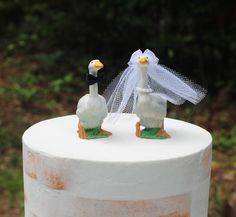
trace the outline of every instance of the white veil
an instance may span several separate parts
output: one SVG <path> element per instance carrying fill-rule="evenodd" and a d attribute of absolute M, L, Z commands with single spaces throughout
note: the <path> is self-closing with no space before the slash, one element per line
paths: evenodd
<path fill-rule="evenodd" d="M 194 104 L 198 103 L 204 98 L 206 94 L 206 90 L 197 84 L 191 81 L 187 78 L 170 69 L 163 65 L 158 64 L 159 59 L 155 55 L 152 51 L 146 49 L 144 53 L 140 50 L 135 51 L 132 55 L 128 64 L 129 66 L 114 79 L 108 86 L 104 93 L 104 97 L 106 98 L 109 112 L 112 113 L 120 113 L 124 112 L 129 113 L 133 113 L 134 111 L 138 95 L 137 88 L 140 76 L 137 66 L 138 66 L 138 59 L 140 56 L 144 56 L 148 57 L 149 62 L 148 71 L 147 70 L 148 76 L 149 86 L 154 94 L 158 94 L 159 95 L 170 102 L 177 105 L 183 104 L 187 100 Z"/>

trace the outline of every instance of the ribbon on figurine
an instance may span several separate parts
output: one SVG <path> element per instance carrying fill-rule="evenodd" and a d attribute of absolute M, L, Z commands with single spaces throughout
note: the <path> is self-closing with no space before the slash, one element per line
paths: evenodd
<path fill-rule="evenodd" d="M 100 72 L 97 76 L 95 76 L 91 74 L 87 73 L 86 76 L 86 80 L 88 84 L 88 85 L 92 85 L 96 83 L 101 83 L 101 81 L 103 78 L 103 73 Z"/>

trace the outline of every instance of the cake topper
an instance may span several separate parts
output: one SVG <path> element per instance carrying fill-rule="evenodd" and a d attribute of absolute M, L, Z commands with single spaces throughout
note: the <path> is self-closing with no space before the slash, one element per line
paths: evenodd
<path fill-rule="evenodd" d="M 109 85 L 104 94 L 107 99 L 108 110 L 112 113 L 118 114 L 123 112 L 132 113 L 136 113 L 140 120 L 136 125 L 136 136 L 143 138 L 158 139 L 165 139 L 171 136 L 164 130 L 164 119 L 167 113 L 167 101 L 177 105 L 183 104 L 187 100 L 194 104 L 198 103 L 205 97 L 206 91 L 205 89 L 191 81 L 187 78 L 168 68 L 158 63 L 159 60 L 152 51 L 147 49 L 143 53 L 140 49 L 133 53 L 128 63 L 128 67 L 115 78 Z M 145 129 L 140 129 L 142 125 Z"/>
<path fill-rule="evenodd" d="M 102 138 L 107 137 L 111 135 L 111 133 L 102 129 L 101 126 L 104 120 L 108 113 L 108 109 L 106 103 L 106 101 L 104 97 L 98 94 L 98 82 L 101 80 L 102 76 L 98 71 L 105 66 L 100 62 L 101 61 L 96 59 L 91 61 L 88 66 L 89 71 L 86 77 L 89 85 L 89 94 L 87 94 L 81 98 L 78 103 L 77 108 L 76 114 L 79 118 L 78 129 L 78 134 L 81 139 L 91 139 Z"/>

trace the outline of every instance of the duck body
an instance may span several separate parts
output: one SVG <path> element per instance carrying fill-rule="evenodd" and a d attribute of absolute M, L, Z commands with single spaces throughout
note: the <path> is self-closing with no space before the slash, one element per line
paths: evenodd
<path fill-rule="evenodd" d="M 139 117 L 140 121 L 136 125 L 136 136 L 143 138 L 156 139 L 164 139 L 169 137 L 169 134 L 166 133 L 164 129 L 164 119 L 167 114 L 167 101 L 157 94 L 153 93 L 148 84 L 148 73 L 147 75 L 148 67 L 148 57 L 139 57 L 139 64 L 138 68 L 140 77 L 139 84 L 137 88 L 138 96 L 137 103 L 135 109 L 135 114 Z M 141 126 L 145 127 L 141 130 Z"/>
<path fill-rule="evenodd" d="M 146 127 L 147 128 L 161 128 L 163 123 L 163 121 L 167 114 L 167 101 L 160 96 L 156 94 L 148 92 L 139 92 L 136 107 L 135 114 L 139 117 L 141 125 Z"/>
<path fill-rule="evenodd" d="M 76 113 L 81 123 L 81 124 L 85 129 L 100 128 L 103 122 L 103 121 L 108 114 L 108 110 L 106 105 L 106 101 L 105 98 L 100 95 L 92 96 L 89 94 L 87 94 L 81 98 L 78 103 Z"/>

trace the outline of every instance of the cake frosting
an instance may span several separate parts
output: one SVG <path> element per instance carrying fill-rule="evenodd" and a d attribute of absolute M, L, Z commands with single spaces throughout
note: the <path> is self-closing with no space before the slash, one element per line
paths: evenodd
<path fill-rule="evenodd" d="M 167 216 L 176 217 L 207 217 L 209 182 L 210 178 L 211 148 L 212 139 L 210 134 L 205 130 L 195 125 L 178 120 L 165 118 L 165 129 L 171 134 L 171 138 L 164 140 L 141 139 L 135 136 L 134 126 L 138 119 L 134 114 L 122 114 L 115 124 L 105 120 L 103 126 L 114 134 L 110 137 L 94 140 L 85 140 L 78 138 L 77 130 L 78 118 L 74 115 L 56 118 L 40 122 L 29 128 L 23 135 L 24 183 L 25 195 L 25 217 L 32 217 L 126 217 L 163 217 Z"/>

